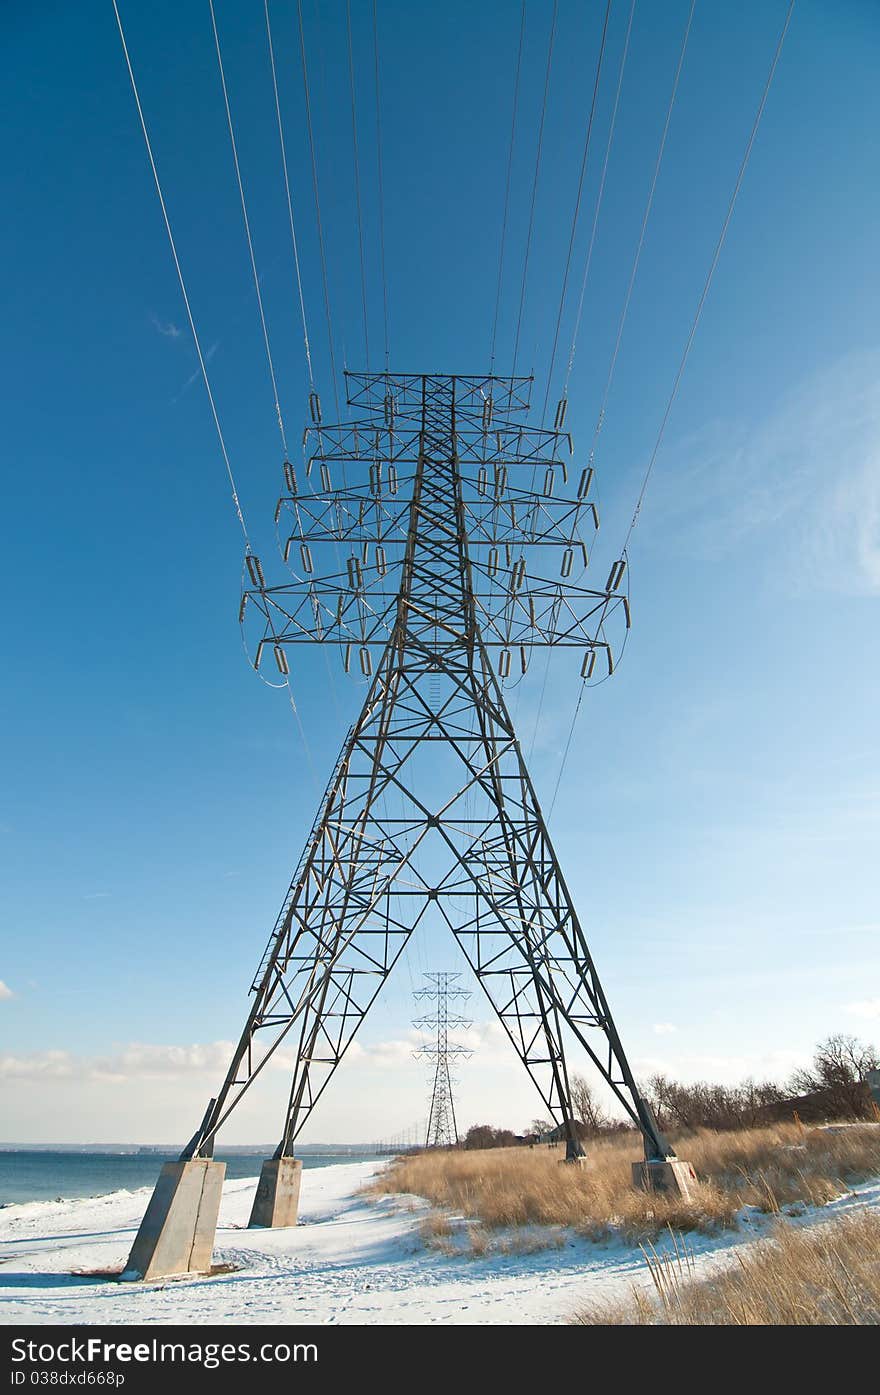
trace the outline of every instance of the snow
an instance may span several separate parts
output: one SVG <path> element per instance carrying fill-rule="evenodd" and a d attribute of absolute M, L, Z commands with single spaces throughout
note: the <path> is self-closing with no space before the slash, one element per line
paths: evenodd
<path fill-rule="evenodd" d="M 304 1173 L 300 1224 L 291 1230 L 247 1230 L 255 1179 L 235 1180 L 225 1184 L 214 1261 L 235 1266 L 233 1272 L 206 1278 L 195 1276 L 149 1284 L 119 1282 L 96 1276 L 94 1271 L 120 1271 L 149 1197 L 149 1189 L 116 1192 L 97 1198 L 19 1204 L 0 1209 L 0 1322 L 13 1324 L 98 1323 L 539 1324 L 566 1322 L 576 1309 L 625 1298 L 632 1286 L 651 1283 L 639 1247 L 617 1240 L 594 1243 L 562 1231 L 562 1246 L 527 1254 L 491 1254 L 478 1258 L 442 1254 L 426 1246 L 418 1228 L 430 1208 L 422 1199 L 404 1196 L 368 1198 L 360 1190 L 384 1163 L 336 1164 Z M 696 1277 L 729 1261 L 733 1251 L 767 1233 L 772 1221 L 752 1208 L 742 1208 L 737 1230 L 685 1237 Z M 880 1207 L 879 1178 L 820 1208 L 792 1208 L 793 1224 L 810 1225 L 862 1206 Z"/>

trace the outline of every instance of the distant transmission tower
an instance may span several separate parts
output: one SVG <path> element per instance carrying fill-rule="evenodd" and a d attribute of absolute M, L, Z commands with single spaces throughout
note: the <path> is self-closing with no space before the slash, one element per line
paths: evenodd
<path fill-rule="evenodd" d="M 457 973 L 441 972 L 424 974 L 433 987 L 416 990 L 413 996 L 418 1001 L 432 1001 L 435 1005 L 434 1011 L 415 1020 L 413 1024 L 418 1029 L 434 1031 L 434 1041 L 423 1043 L 414 1054 L 415 1058 L 431 1062 L 433 1066 L 429 1112 L 425 1137 L 425 1147 L 454 1146 L 458 1141 L 450 1063 L 469 1058 L 473 1053 L 467 1046 L 448 1040 L 449 1027 L 465 1029 L 471 1026 L 470 1020 L 449 1013 L 450 999 L 464 1004 L 471 996 L 469 991 L 454 985 L 461 976 Z"/>
<path fill-rule="evenodd" d="M 293 1224 L 300 1181 L 293 1147 L 413 932 L 427 919 L 444 923 L 455 938 L 575 1160 L 583 1153 L 573 1116 L 563 1030 L 586 1052 L 625 1114 L 642 1132 L 648 1169 L 675 1158 L 634 1078 L 598 976 L 574 901 L 561 871 L 502 689 L 525 672 L 537 648 L 574 648 L 585 682 L 600 659 L 612 671 L 612 628 L 630 624 L 622 557 L 599 590 L 583 584 L 590 554 L 580 526 L 598 527 L 590 464 L 575 468 L 561 400 L 552 429 L 525 426 L 531 378 L 459 375 L 347 373 L 350 421 L 327 425 L 313 392 L 301 473 L 284 461 L 285 490 L 276 510 L 282 554 L 294 576 L 283 585 L 269 585 L 260 559 L 248 550 L 240 617 L 256 669 L 268 660 L 287 678 L 292 648 L 307 641 L 339 646 L 344 669 L 365 682 L 364 705 L 344 741 L 302 856 L 251 984 L 252 1003 L 225 1079 L 173 1173 L 159 1182 L 129 1263 L 138 1272 L 160 1273 L 155 1233 L 179 1235 L 179 1208 L 195 1207 L 194 1234 L 213 1232 L 223 1165 L 211 1162 L 216 1134 L 282 1044 L 293 1058 L 291 1087 L 277 1151 L 264 1166 L 250 1223 Z M 588 834 L 583 834 L 582 872 L 590 866 Z"/>

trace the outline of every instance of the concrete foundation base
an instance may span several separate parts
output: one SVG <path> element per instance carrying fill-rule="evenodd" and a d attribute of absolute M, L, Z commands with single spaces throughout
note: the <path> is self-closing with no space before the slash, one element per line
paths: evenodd
<path fill-rule="evenodd" d="M 195 1272 L 210 1272 L 215 1234 L 226 1167 L 224 1163 L 197 1158 L 164 1164 L 132 1248 L 124 1277 L 146 1280 Z"/>
<path fill-rule="evenodd" d="M 663 1160 L 654 1160 L 632 1164 L 632 1184 L 640 1190 L 661 1192 L 671 1196 L 676 1196 L 687 1202 L 691 1199 L 691 1184 L 696 1181 L 696 1175 L 690 1164 L 677 1157 L 670 1157 Z"/>
<path fill-rule="evenodd" d="M 249 1220 L 249 1227 L 270 1227 L 277 1228 L 294 1226 L 297 1222 L 302 1170 L 302 1161 L 291 1156 L 264 1161 Z"/>
<path fill-rule="evenodd" d="M 559 1165 L 581 1167 L 587 1167 L 590 1161 L 586 1155 L 573 1157 L 567 1157 L 559 1160 Z"/>

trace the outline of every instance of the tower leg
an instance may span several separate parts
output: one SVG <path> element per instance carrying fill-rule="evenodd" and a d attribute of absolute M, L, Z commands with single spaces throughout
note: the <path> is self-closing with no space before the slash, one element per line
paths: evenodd
<path fill-rule="evenodd" d="M 249 1227 L 267 1227 L 278 1228 L 295 1226 L 297 1222 L 303 1161 L 289 1156 L 282 1156 L 264 1161 L 249 1220 Z"/>
<path fill-rule="evenodd" d="M 226 1164 L 203 1158 L 165 1163 L 132 1247 L 125 1273 L 126 1277 L 147 1280 L 190 1273 L 210 1273 L 213 1248 Z"/>

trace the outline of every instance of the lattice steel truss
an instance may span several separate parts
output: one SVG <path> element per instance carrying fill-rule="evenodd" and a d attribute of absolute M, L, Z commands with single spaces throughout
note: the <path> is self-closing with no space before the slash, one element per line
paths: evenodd
<path fill-rule="evenodd" d="M 530 379 L 433 375 L 348 374 L 350 424 L 324 426 L 317 398 L 304 440 L 304 493 L 291 463 L 285 463 L 287 490 L 276 511 L 282 548 L 301 573 L 283 586 L 268 586 L 260 560 L 247 557 L 251 585 L 242 598 L 242 622 L 258 621 L 254 663 L 271 648 L 281 673 L 289 672 L 288 647 L 305 640 L 335 643 L 368 679 L 365 702 L 343 745 L 309 838 L 253 982 L 253 1004 L 221 1090 L 183 1156 L 211 1156 L 215 1133 L 283 1041 L 294 1045 L 296 1062 L 278 1157 L 288 1155 L 413 932 L 430 919 L 448 925 L 553 1118 L 564 1126 L 569 1157 L 582 1153 L 572 1118 L 562 1029 L 585 1049 L 628 1117 L 641 1129 L 649 1159 L 671 1155 L 627 1062 L 569 890 L 559 867 L 501 688 L 515 661 L 523 670 L 536 646 L 566 646 L 586 651 L 580 673 L 588 678 L 598 650 L 611 666 L 610 620 L 630 621 L 619 561 L 602 591 L 586 589 L 579 579 L 589 560 L 578 526 L 599 521 L 589 495 L 590 467 L 569 476 L 570 447 L 561 403 L 553 431 L 518 424 L 528 405 Z"/>
<path fill-rule="evenodd" d="M 472 1025 L 471 1021 L 449 1011 L 450 1000 L 455 1000 L 462 1004 L 470 998 L 470 992 L 458 985 L 459 973 L 440 972 L 424 974 L 431 986 L 417 990 L 414 994 L 415 1001 L 428 1001 L 434 1004 L 433 1010 L 412 1022 L 418 1030 L 433 1032 L 433 1039 L 422 1043 L 413 1054 L 416 1059 L 428 1061 L 432 1067 L 430 1084 L 431 1092 L 425 1139 L 425 1147 L 448 1147 L 458 1144 L 458 1136 L 451 1067 L 452 1063 L 467 1059 L 473 1054 L 471 1048 L 449 1038 L 449 1028 L 466 1030 Z"/>

